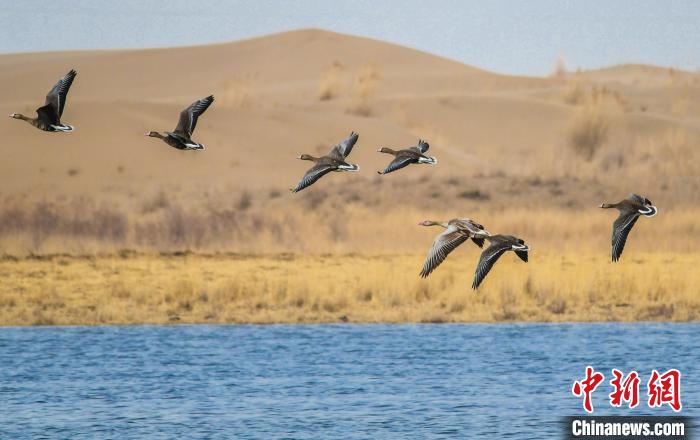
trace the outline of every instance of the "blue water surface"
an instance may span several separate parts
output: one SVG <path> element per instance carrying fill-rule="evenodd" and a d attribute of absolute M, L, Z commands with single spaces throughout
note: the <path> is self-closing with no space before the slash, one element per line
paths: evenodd
<path fill-rule="evenodd" d="M 586 364 L 607 375 L 594 397 L 595 415 L 673 414 L 669 407 L 650 409 L 646 406 L 646 384 L 650 371 L 676 368 L 682 371 L 682 416 L 698 416 L 700 352 L 698 348 L 700 324 L 610 324 L 417 325 L 138 326 L 134 327 L 49 327 L 0 329 L 0 439 L 47 438 L 93 439 L 98 438 L 322 438 L 511 438 L 515 439 L 560 438 L 560 417 L 583 414 L 581 400 L 570 393 L 573 380 L 582 378 Z M 611 408 L 607 401 L 611 368 L 640 372 L 642 404 L 636 409 Z"/>

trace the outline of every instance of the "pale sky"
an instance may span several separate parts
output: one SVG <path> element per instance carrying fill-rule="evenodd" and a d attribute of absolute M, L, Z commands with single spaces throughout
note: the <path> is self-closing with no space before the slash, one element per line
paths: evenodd
<path fill-rule="evenodd" d="M 0 53 L 81 49 L 134 48 L 188 45 L 230 41 L 294 29 L 314 27 L 379 39 L 420 49 L 493 71 L 512 74 L 545 75 L 551 72 L 557 57 L 563 58 L 569 69 L 592 68 L 624 63 L 646 63 L 697 71 L 700 67 L 700 2 L 691 0 L 663 1 L 639 0 L 611 0 L 567 1 L 545 0 L 513 1 L 326 0 L 229 0 L 119 0 L 23 0 L 3 2 L 0 11 Z"/>

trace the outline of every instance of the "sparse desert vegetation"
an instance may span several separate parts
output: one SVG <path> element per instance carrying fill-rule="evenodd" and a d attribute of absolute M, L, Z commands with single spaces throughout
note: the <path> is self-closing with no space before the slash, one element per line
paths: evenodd
<path fill-rule="evenodd" d="M 368 117 L 372 114 L 372 100 L 377 86 L 381 78 L 380 74 L 377 68 L 374 64 L 368 64 L 361 67 L 356 74 L 353 81 L 351 101 L 348 112 L 355 115 Z"/>
<path fill-rule="evenodd" d="M 495 177 L 484 177 L 475 179 L 413 179 L 404 181 L 402 186 L 388 186 L 381 180 L 356 179 L 345 184 L 329 182 L 293 197 L 285 193 L 256 193 L 248 190 L 196 199 L 160 192 L 127 203 L 96 201 L 85 197 L 58 201 L 6 200 L 0 211 L 0 255 L 18 257 L 53 254 L 114 254 L 124 250 L 150 253 L 171 252 L 232 252 L 250 254 L 299 253 L 357 253 L 368 255 L 383 253 L 424 252 L 437 230 L 415 226 L 417 222 L 426 219 L 439 220 L 466 216 L 478 220 L 492 231 L 517 234 L 538 248 L 553 250 L 558 246 L 607 252 L 611 224 L 615 216 L 597 209 L 598 204 L 624 198 L 628 193 L 607 191 L 593 180 L 577 180 Z M 694 190 L 689 184 L 685 191 L 678 189 L 677 203 L 656 195 L 653 199 L 662 211 L 655 219 L 643 221 L 633 233 L 630 245 L 642 251 L 652 250 L 689 252 L 700 238 L 697 220 L 700 213 L 696 207 L 682 205 L 682 195 Z M 574 191 L 582 185 L 591 193 L 581 197 Z M 688 183 L 682 180 L 668 183 L 670 189 Z M 652 241 L 644 238 L 664 230 L 663 235 Z M 414 193 L 424 191 L 427 197 L 416 199 Z M 505 188 L 499 194 L 492 188 Z"/>
<path fill-rule="evenodd" d="M 569 143 L 575 153 L 583 159 L 589 161 L 593 159 L 595 155 L 607 140 L 610 127 L 609 115 L 603 110 L 599 104 L 589 104 L 578 110 L 573 119 L 569 134 Z"/>
<path fill-rule="evenodd" d="M 339 96 L 342 86 L 342 64 L 335 62 L 322 73 L 318 86 L 318 99 L 322 101 L 330 100 Z"/>

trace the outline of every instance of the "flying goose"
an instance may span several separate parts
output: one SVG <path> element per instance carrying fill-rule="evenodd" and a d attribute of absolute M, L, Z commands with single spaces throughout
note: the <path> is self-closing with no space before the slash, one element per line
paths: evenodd
<path fill-rule="evenodd" d="M 420 276 L 425 278 L 443 262 L 451 251 L 470 238 L 477 246 L 482 247 L 484 243 L 484 235 L 490 235 L 483 226 L 468 218 L 461 219 L 453 219 L 446 222 L 439 222 L 426 220 L 417 224 L 424 226 L 441 226 L 446 230 L 435 238 L 425 260 Z"/>
<path fill-rule="evenodd" d="M 615 262 L 619 260 L 623 251 L 627 237 L 640 215 L 648 217 L 653 217 L 658 211 L 649 199 L 632 193 L 628 198 L 613 204 L 603 203 L 599 206 L 604 209 L 615 208 L 621 212 L 613 224 L 612 239 L 612 261 Z"/>
<path fill-rule="evenodd" d="M 295 193 L 311 185 L 317 181 L 323 176 L 332 171 L 339 172 L 355 172 L 359 170 L 359 165 L 347 163 L 345 159 L 351 152 L 353 147 L 358 139 L 359 135 L 353 131 L 349 136 L 339 144 L 333 147 L 327 155 L 320 157 L 315 157 L 308 154 L 302 154 L 298 159 L 311 161 L 316 163 L 305 174 L 295 188 L 289 190 Z"/>
<path fill-rule="evenodd" d="M 73 131 L 74 127 L 66 124 L 62 124 L 60 120 L 65 106 L 68 92 L 77 74 L 75 70 L 71 69 L 68 73 L 59 80 L 49 92 L 46 96 L 45 105 L 36 110 L 37 114 L 37 118 L 31 118 L 18 113 L 11 114 L 10 117 L 24 120 L 41 130 L 51 132 L 68 132 Z"/>
<path fill-rule="evenodd" d="M 426 156 L 423 154 L 429 150 L 429 144 L 423 140 L 419 140 L 417 145 L 397 151 L 390 148 L 382 147 L 377 151 L 381 153 L 391 154 L 395 157 L 389 164 L 384 171 L 376 171 L 380 175 L 389 173 L 405 167 L 410 164 L 414 163 L 419 164 L 428 164 L 433 165 L 437 164 L 437 157 Z"/>
<path fill-rule="evenodd" d="M 483 281 L 493 266 L 503 253 L 507 251 L 514 251 L 517 256 L 526 263 L 528 259 L 529 248 L 522 239 L 513 236 L 505 235 L 498 235 L 476 234 L 490 241 L 491 245 L 482 252 L 481 256 L 476 268 L 472 286 L 475 291 Z"/>
<path fill-rule="evenodd" d="M 164 132 L 164 134 L 154 131 L 147 132 L 145 136 L 154 137 L 161 139 L 171 147 L 182 150 L 204 150 L 204 145 L 194 142 L 191 138 L 193 132 L 194 132 L 198 119 L 208 108 L 214 102 L 214 97 L 211 95 L 194 102 L 180 113 L 180 118 L 178 124 L 173 132 Z"/>

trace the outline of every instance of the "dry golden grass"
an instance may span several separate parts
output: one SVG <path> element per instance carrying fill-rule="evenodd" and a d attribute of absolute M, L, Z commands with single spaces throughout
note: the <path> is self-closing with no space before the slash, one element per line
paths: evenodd
<path fill-rule="evenodd" d="M 700 254 L 629 253 L 617 264 L 609 263 L 607 254 L 577 253 L 556 254 L 533 251 L 528 265 L 507 253 L 489 275 L 478 293 L 469 288 L 479 250 L 471 247 L 458 250 L 427 281 L 417 277 L 424 255 L 362 256 L 358 255 L 310 256 L 281 255 L 258 257 L 235 255 L 201 255 L 165 256 L 126 254 L 121 256 L 80 258 L 58 256 L 42 259 L 4 260 L 0 262 L 0 325 L 179 323 L 290 323 L 313 322 L 486 322 L 509 321 L 624 321 L 647 320 L 684 321 L 697 319 L 700 312 L 700 298 L 698 294 Z"/>

